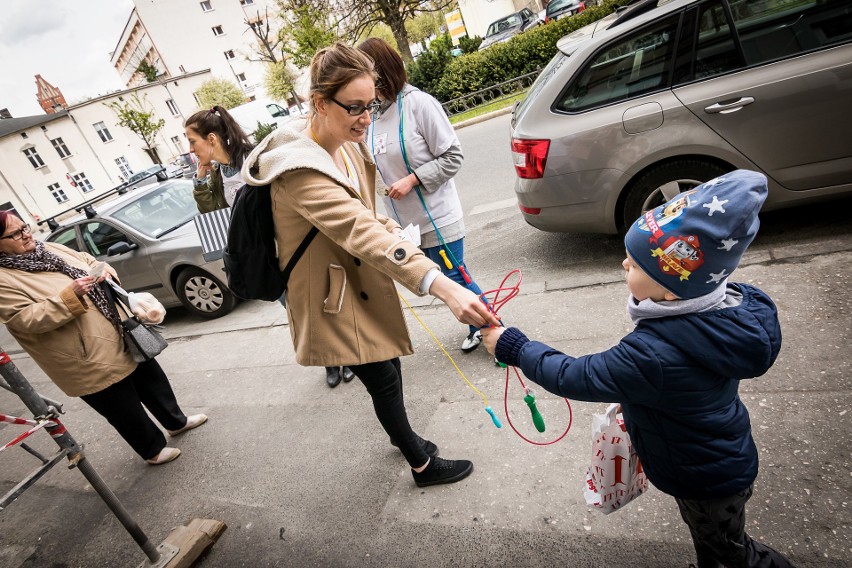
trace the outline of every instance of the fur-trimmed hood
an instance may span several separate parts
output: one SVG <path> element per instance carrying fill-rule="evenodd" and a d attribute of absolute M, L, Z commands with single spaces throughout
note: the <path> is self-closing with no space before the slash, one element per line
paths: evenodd
<path fill-rule="evenodd" d="M 257 186 L 271 184 L 273 180 L 285 172 L 300 169 L 313 169 L 332 179 L 341 185 L 352 188 L 352 184 L 337 167 L 328 152 L 316 142 L 302 132 L 306 125 L 306 120 L 298 118 L 285 127 L 275 130 L 263 139 L 245 159 L 241 173 L 247 184 Z M 361 143 L 345 143 L 346 147 L 355 151 L 367 164 L 373 164 L 373 160 L 365 144 Z"/>

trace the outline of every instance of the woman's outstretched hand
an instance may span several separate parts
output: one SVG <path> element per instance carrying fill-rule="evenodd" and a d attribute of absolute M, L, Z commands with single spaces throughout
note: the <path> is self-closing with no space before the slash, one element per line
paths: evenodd
<path fill-rule="evenodd" d="M 486 349 L 490 354 L 495 355 L 496 345 L 500 337 L 505 330 L 503 327 L 494 327 L 490 328 L 485 328 L 481 330 L 482 332 L 483 343 Z"/>
<path fill-rule="evenodd" d="M 85 295 L 92 289 L 95 284 L 95 279 L 91 276 L 86 276 L 73 280 L 71 286 L 73 291 L 78 298 L 81 298 Z"/>
<path fill-rule="evenodd" d="M 434 280 L 428 292 L 442 301 L 448 306 L 455 317 L 462 323 L 479 327 L 484 327 L 488 325 L 499 326 L 500 322 L 476 294 L 454 282 L 442 274 Z"/>

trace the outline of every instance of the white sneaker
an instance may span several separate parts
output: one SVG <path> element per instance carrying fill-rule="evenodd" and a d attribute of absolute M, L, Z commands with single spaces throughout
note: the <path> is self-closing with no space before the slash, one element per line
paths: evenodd
<path fill-rule="evenodd" d="M 178 435 L 182 433 L 195 428 L 205 423 L 209 418 L 204 414 L 198 414 L 187 417 L 187 421 L 185 426 L 177 430 L 168 430 L 168 434 L 173 437 Z"/>
<path fill-rule="evenodd" d="M 482 336 L 480 330 L 475 331 L 470 333 L 465 339 L 462 344 L 461 349 L 464 353 L 468 353 L 473 351 L 481 344 L 482 340 Z"/>

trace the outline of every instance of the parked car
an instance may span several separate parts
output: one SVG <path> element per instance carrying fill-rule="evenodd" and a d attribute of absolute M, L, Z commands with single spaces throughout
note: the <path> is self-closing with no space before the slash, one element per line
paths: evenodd
<path fill-rule="evenodd" d="M 478 49 L 481 50 L 495 44 L 508 41 L 518 34 L 542 24 L 541 19 L 528 8 L 520 10 L 493 22 L 488 27 L 485 36 Z"/>
<path fill-rule="evenodd" d="M 183 173 L 183 177 L 191 177 L 197 171 L 196 157 L 190 152 L 181 154 L 174 160 L 173 164 L 182 168 Z"/>
<path fill-rule="evenodd" d="M 522 214 L 530 225 L 548 231 L 617 233 L 646 211 L 681 192 L 738 167 L 761 171 L 768 176 L 770 192 L 764 210 L 852 193 L 852 111 L 852 5 L 844 0 L 767 0 L 752 2 L 745 0 L 645 0 L 560 39 L 557 52 L 511 115 L 511 144 L 517 177 L 515 191 Z"/>
<path fill-rule="evenodd" d="M 183 168 L 179 165 L 171 163 L 165 166 L 166 172 L 169 178 L 180 178 L 184 176 L 184 172 Z"/>
<path fill-rule="evenodd" d="M 233 108 L 228 111 L 237 122 L 244 132 L 254 141 L 252 135 L 257 129 L 259 124 L 268 125 L 272 125 L 276 128 L 285 124 L 291 120 L 290 111 L 277 103 L 272 101 L 260 100 L 256 100 Z"/>
<path fill-rule="evenodd" d="M 158 164 L 131 175 L 125 183 L 125 189 L 134 189 L 151 185 L 167 180 L 169 175 L 164 166 Z"/>
<path fill-rule="evenodd" d="M 289 107 L 289 112 L 291 117 L 306 116 L 309 112 L 309 104 L 306 102 L 301 102 L 301 110 L 298 105 L 294 105 Z"/>
<path fill-rule="evenodd" d="M 192 193 L 192 181 L 172 179 L 149 187 L 127 192 L 101 204 L 87 206 L 89 213 L 74 218 L 49 234 L 45 240 L 59 243 L 78 251 L 86 252 L 112 265 L 120 276 L 123 287 L 129 291 L 145 291 L 151 293 L 166 307 L 181 305 L 200 318 L 213 319 L 229 313 L 238 300 L 227 287 L 222 260 L 208 262 L 204 260 L 199 237 L 193 219 L 198 213 Z"/>
<path fill-rule="evenodd" d="M 551 0 L 548 4 L 545 11 L 544 23 L 548 23 L 559 19 L 577 14 L 585 10 L 585 3 L 581 0 Z"/>

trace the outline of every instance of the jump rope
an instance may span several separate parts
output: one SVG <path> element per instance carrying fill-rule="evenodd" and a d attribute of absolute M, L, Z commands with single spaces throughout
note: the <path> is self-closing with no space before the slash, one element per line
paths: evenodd
<path fill-rule="evenodd" d="M 510 377 L 510 371 L 513 370 L 525 394 L 524 401 L 529 408 L 534 426 L 538 432 L 543 433 L 546 429 L 545 421 L 537 407 L 535 394 L 533 390 L 526 386 L 517 368 L 497 363 L 506 369 L 504 396 L 504 409 L 507 421 L 515 434 L 525 441 L 533 445 L 544 446 L 556 443 L 566 436 L 570 430 L 573 420 L 573 412 L 568 398 L 564 399 L 568 408 L 568 424 L 564 431 L 555 439 L 543 442 L 532 440 L 524 435 L 517 429 L 512 421 L 508 406 L 508 397 Z M 479 293 L 479 298 L 495 316 L 506 303 L 518 295 L 523 275 L 519 269 L 514 269 L 508 273 L 497 289 Z M 473 282 L 464 265 L 457 260 L 443 238 L 422 195 L 418 184 L 413 188 L 435 231 L 440 247 L 439 254 L 448 270 L 457 268 L 468 288 L 472 289 Z M 482 398 L 486 411 L 497 428 L 503 427 L 485 395 L 471 383 L 438 339 L 403 296 L 399 295 L 412 314 L 430 336 L 468 386 Z M 397 96 L 397 106 L 399 118 L 399 146 L 408 174 L 414 173 L 408 160 L 404 140 L 404 119 L 402 99 L 402 91 Z M 378 169 L 378 162 L 375 158 L 374 124 L 371 124 L 370 133 L 372 153 Z M 402 223 L 392 199 L 390 203 L 398 222 Z M 517 274 L 517 282 L 510 287 L 505 284 Z M 489 302 L 488 297 L 493 294 L 493 299 Z M 500 295 L 505 292 L 506 296 L 501 299 Z"/>

